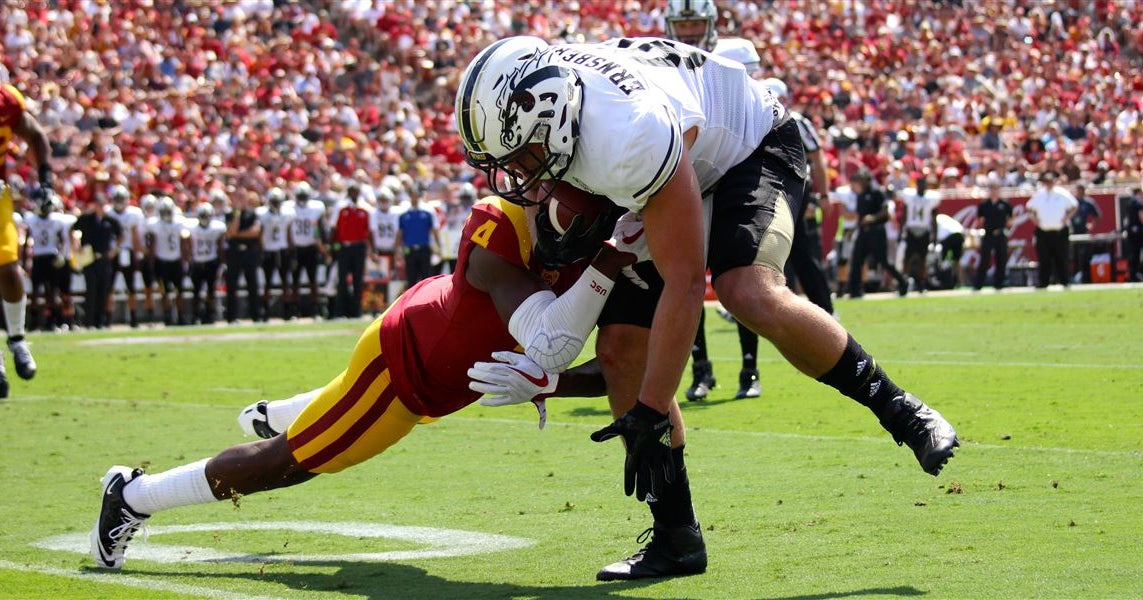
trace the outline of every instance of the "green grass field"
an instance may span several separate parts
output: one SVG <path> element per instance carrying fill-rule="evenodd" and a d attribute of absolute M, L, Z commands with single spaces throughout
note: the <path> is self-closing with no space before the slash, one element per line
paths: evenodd
<path fill-rule="evenodd" d="M 147 465 L 152 472 L 206 457 L 242 439 L 234 418 L 242 407 L 258 398 L 282 398 L 320 385 L 342 368 L 362 322 L 32 336 L 40 373 L 33 382 L 12 381 L 12 397 L 1 403 L 0 595 L 6 598 L 272 597 L 369 598 L 844 598 L 1141 598 L 1143 501 L 1143 288 L 852 301 L 838 305 L 843 322 L 901 384 L 937 408 L 957 427 L 964 444 L 939 478 L 923 474 L 908 449 L 897 447 L 865 408 L 796 373 L 765 343 L 761 352 L 762 399 L 732 401 L 739 361 L 735 330 L 711 312 L 707 322 L 719 386 L 708 401 L 683 405 L 688 425 L 688 467 L 711 561 L 707 574 L 674 580 L 597 584 L 595 571 L 637 550 L 635 537 L 651 523 L 646 508 L 622 494 L 620 444 L 592 444 L 587 434 L 610 420 L 603 399 L 552 399 L 547 430 L 537 431 L 532 407 L 473 408 L 420 428 L 393 449 L 361 466 L 290 489 L 162 513 L 152 519 L 149 541 L 135 540 L 122 573 L 97 571 L 86 554 L 86 537 L 99 508 L 99 479 L 111 464 Z"/>

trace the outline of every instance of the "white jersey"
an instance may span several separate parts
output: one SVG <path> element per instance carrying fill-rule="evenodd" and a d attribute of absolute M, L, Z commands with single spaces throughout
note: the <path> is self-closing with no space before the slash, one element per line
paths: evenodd
<path fill-rule="evenodd" d="M 33 257 L 48 256 L 59 256 L 66 257 L 71 224 L 75 223 L 73 218 L 68 222 L 64 219 L 65 215 L 58 213 L 52 213 L 47 217 L 43 217 L 37 214 L 30 213 L 24 220 L 27 231 L 27 235 L 31 237 L 33 245 L 32 253 Z"/>
<path fill-rule="evenodd" d="M 318 239 L 318 229 L 325 214 L 325 204 L 319 200 L 311 199 L 301 204 L 289 203 L 283 208 L 283 212 L 292 215 L 291 230 L 293 241 L 295 247 L 307 247 L 315 245 Z"/>
<path fill-rule="evenodd" d="M 175 216 L 172 222 L 168 222 L 158 218 L 148 224 L 149 232 L 154 238 L 153 244 L 154 254 L 158 260 L 169 261 L 182 260 L 182 240 L 187 234 L 186 224 L 180 216 Z"/>
<path fill-rule="evenodd" d="M 262 225 L 262 246 L 264 251 L 280 251 L 289 248 L 288 229 L 292 221 L 292 216 L 283 211 L 275 213 L 270 211 L 267 206 L 256 208 L 256 214 Z"/>
<path fill-rule="evenodd" d="M 105 214 L 115 220 L 119 223 L 123 233 L 123 240 L 120 248 L 129 249 L 133 249 L 134 245 L 135 233 L 142 237 L 146 220 L 142 211 L 138 206 L 125 206 L 125 210 L 121 213 L 111 208 L 105 211 Z"/>
<path fill-rule="evenodd" d="M 753 43 L 743 38 L 727 38 L 719 37 L 713 50 L 714 54 L 733 60 L 743 65 L 750 74 L 754 73 L 759 67 L 761 59 Z"/>
<path fill-rule="evenodd" d="M 672 178 L 682 157 L 684 132 L 697 127 L 698 135 L 688 152 L 702 191 L 711 190 L 725 172 L 751 154 L 786 111 L 774 95 L 759 82 L 751 79 L 742 65 L 683 44 L 656 38 L 623 38 L 600 44 L 576 44 L 555 46 L 545 51 L 538 60 L 575 70 L 584 86 L 578 139 L 574 159 L 564 178 L 581 189 L 607 196 L 620 206 L 637 211 Z"/>
<path fill-rule="evenodd" d="M 226 226 L 220 220 L 211 220 L 205 227 L 200 223 L 195 223 L 189 230 L 192 248 L 192 262 L 197 263 L 205 263 L 219 258 L 219 240 L 223 239 L 227 230 Z"/>
<path fill-rule="evenodd" d="M 904 229 L 918 234 L 932 231 L 933 210 L 939 205 L 941 199 L 940 193 L 935 190 L 928 190 L 922 195 L 917 193 L 916 188 L 904 188 L 899 196 L 904 205 L 905 216 L 904 221 Z"/>
<path fill-rule="evenodd" d="M 394 250 L 398 228 L 400 214 L 391 208 L 387 211 L 376 209 L 370 213 L 370 227 L 375 249 L 379 251 L 390 252 Z"/>

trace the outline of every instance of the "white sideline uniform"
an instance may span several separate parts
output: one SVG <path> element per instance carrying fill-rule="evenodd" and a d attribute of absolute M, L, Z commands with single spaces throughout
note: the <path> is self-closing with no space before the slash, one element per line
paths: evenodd
<path fill-rule="evenodd" d="M 29 213 L 24 219 L 27 235 L 31 237 L 33 245 L 32 250 L 32 256 L 36 257 L 47 256 L 56 256 L 66 258 L 68 254 L 68 244 L 70 228 L 74 221 L 69 224 L 61 213 L 52 213 L 46 218 L 34 213 Z"/>
<path fill-rule="evenodd" d="M 373 239 L 374 247 L 377 251 L 390 252 L 394 251 L 400 215 L 393 207 L 386 211 L 375 209 L 370 213 L 370 228 Z"/>
<path fill-rule="evenodd" d="M 920 196 L 915 188 L 906 188 L 901 191 L 900 197 L 904 205 L 905 217 L 903 225 L 905 230 L 919 235 L 931 231 L 932 227 L 933 212 L 941 200 L 940 194 L 935 190 L 928 190 Z"/>
<path fill-rule="evenodd" d="M 130 250 L 134 249 L 134 240 L 136 233 L 141 237 L 143 234 L 143 228 L 146 220 L 143 212 L 139 207 L 128 205 L 121 214 L 112 208 L 105 211 L 105 214 L 115 220 L 119 223 L 123 233 L 123 240 L 120 248 Z"/>
<path fill-rule="evenodd" d="M 649 198 L 661 189 L 674 175 L 682 156 L 684 132 L 696 126 L 699 134 L 688 152 L 702 191 L 709 191 L 728 170 L 749 156 L 786 111 L 775 96 L 759 82 L 751 79 L 741 64 L 680 43 L 655 38 L 622 38 L 602 44 L 576 44 L 556 46 L 544 51 L 537 60 L 572 69 L 580 76 L 584 89 L 576 154 L 564 178 L 576 187 L 607 196 L 619 206 L 640 212 Z"/>
<path fill-rule="evenodd" d="M 182 217 L 176 214 L 172 222 L 167 222 L 157 218 L 149 224 L 149 231 L 154 237 L 154 251 L 156 259 L 166 261 L 180 261 L 182 257 L 181 241 L 187 231 L 187 226 Z"/>
<path fill-rule="evenodd" d="M 199 264 L 210 262 L 219 258 L 219 240 L 225 236 L 227 227 L 221 222 L 216 220 L 211 220 L 205 228 L 201 223 L 197 223 L 189 229 L 192 248 L 192 262 Z"/>
<path fill-rule="evenodd" d="M 263 206 L 256 209 L 256 215 L 262 224 L 262 244 L 263 250 L 268 252 L 286 250 L 289 246 L 288 231 L 293 217 L 282 210 L 277 213 L 271 212 L 267 207 Z"/>
<path fill-rule="evenodd" d="M 288 203 L 283 206 L 282 212 L 292 215 L 291 230 L 295 247 L 308 247 L 316 244 L 318 237 L 318 228 L 325 213 L 325 205 L 319 200 L 311 199 L 302 204 Z"/>

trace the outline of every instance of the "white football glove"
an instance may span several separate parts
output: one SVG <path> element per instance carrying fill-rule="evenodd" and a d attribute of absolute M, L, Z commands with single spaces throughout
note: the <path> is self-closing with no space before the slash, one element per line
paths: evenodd
<path fill-rule="evenodd" d="M 556 390 L 560 374 L 546 371 L 526 355 L 509 351 L 500 351 L 492 353 L 493 362 L 477 362 L 466 372 L 471 379 L 469 389 L 486 395 L 478 401 L 485 406 L 503 406 L 519 404 L 530 401 L 535 405 L 539 414 L 539 428 L 543 429 L 546 423 L 546 411 L 545 398 Z"/>
<path fill-rule="evenodd" d="M 648 248 L 641 215 L 634 212 L 627 212 L 618 219 L 614 228 L 612 237 L 606 242 L 621 252 L 631 253 L 636 256 L 636 263 L 651 260 L 650 252 Z M 623 274 L 634 284 L 643 289 L 648 289 L 648 285 L 635 271 L 632 264 L 622 268 Z"/>

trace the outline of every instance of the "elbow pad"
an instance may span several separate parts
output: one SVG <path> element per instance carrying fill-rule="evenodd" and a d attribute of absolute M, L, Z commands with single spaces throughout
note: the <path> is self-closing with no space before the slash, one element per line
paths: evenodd
<path fill-rule="evenodd" d="M 508 325 L 509 331 L 524 349 L 524 353 L 547 371 L 561 372 L 567 369 L 583 348 L 587 338 L 594 326 L 615 282 L 593 267 L 589 267 L 563 296 L 556 297 L 549 289 L 537 292 L 525 299 L 511 316 Z"/>

